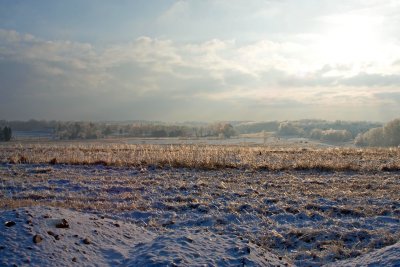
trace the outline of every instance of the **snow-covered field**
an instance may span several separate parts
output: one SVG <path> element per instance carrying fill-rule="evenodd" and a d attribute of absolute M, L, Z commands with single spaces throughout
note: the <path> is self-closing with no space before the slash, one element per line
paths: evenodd
<path fill-rule="evenodd" d="M 313 170 L 264 171 L 260 170 L 232 169 L 203 170 L 199 169 L 139 167 L 82 166 L 35 164 L 14 164 L 2 163 L 0 167 L 0 202 L 2 210 L 0 217 L 0 266 L 26 265 L 33 266 L 109 265 L 136 266 L 275 266 L 279 265 L 318 266 L 331 263 L 335 266 L 400 266 L 400 203 L 400 173 L 395 171 L 389 172 L 324 172 Z M 56 228 L 63 218 L 68 222 L 69 228 Z M 34 243 L 34 235 L 40 235 L 41 242 Z"/>
<path fill-rule="evenodd" d="M 178 231 L 167 231 L 161 234 L 157 234 L 133 223 L 109 218 L 102 215 L 78 212 L 60 208 L 42 207 L 32 207 L 0 212 L 2 220 L 0 240 L 1 248 L 0 266 L 29 266 L 102 266 L 106 265 L 113 266 L 219 266 L 223 265 L 236 266 L 266 266 L 289 265 L 284 260 L 246 240 L 242 240 L 230 235 L 220 235 L 204 230 L 182 229 Z M 68 223 L 61 229 L 60 224 L 64 220 Z M 11 222 L 15 222 L 14 226 L 5 226 Z"/>

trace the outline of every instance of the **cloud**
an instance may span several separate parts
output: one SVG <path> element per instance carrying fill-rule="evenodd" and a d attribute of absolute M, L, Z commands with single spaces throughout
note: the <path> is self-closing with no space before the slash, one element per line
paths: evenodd
<path fill-rule="evenodd" d="M 400 103 L 400 92 L 398 91 L 391 91 L 393 92 L 387 91 L 389 92 L 378 92 L 374 93 L 374 96 L 378 99 L 383 101 L 387 104 L 392 104 L 399 105 Z"/>
<path fill-rule="evenodd" d="M 373 62 L 365 65 L 341 64 L 329 64 L 310 60 L 308 46 L 301 43 L 289 41 L 282 42 L 266 40 L 243 44 L 233 40 L 212 39 L 204 42 L 177 42 L 167 39 L 140 37 L 131 42 L 102 46 L 85 43 L 57 40 L 44 40 L 32 35 L 0 29 L 0 113 L 9 118 L 26 118 L 32 117 L 58 119 L 155 119 L 176 120 L 199 119 L 203 120 L 224 119 L 236 119 L 263 118 L 266 111 L 276 115 L 286 109 L 294 112 L 334 107 L 346 109 L 356 105 L 364 108 L 386 103 L 381 94 L 396 92 L 400 79 L 394 73 L 399 67 L 392 61 L 383 68 Z M 299 113 L 309 116 L 311 112 Z M 232 112 L 223 113 L 224 109 Z"/>
<path fill-rule="evenodd" d="M 355 86 L 362 86 L 373 87 L 377 86 L 382 87 L 392 87 L 390 86 L 400 87 L 400 75 L 394 75 L 376 74 L 360 73 L 352 77 L 345 79 L 342 80 L 342 84 L 346 85 Z"/>

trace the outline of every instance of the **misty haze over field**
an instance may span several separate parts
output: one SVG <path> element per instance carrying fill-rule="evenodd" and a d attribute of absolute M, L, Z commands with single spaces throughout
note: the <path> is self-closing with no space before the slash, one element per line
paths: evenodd
<path fill-rule="evenodd" d="M 226 120 L 294 120 L 303 118 L 386 121 L 396 118 L 400 112 L 400 1 L 356 0 L 306 0 L 302 1 L 284 0 L 225 1 L 221 0 L 189 1 L 76 1 L 14 1 L 2 1 L 0 9 L 0 119 L 26 120 L 30 118 L 64 120 L 153 120 L 174 121 L 197 120 L 205 121 Z"/>

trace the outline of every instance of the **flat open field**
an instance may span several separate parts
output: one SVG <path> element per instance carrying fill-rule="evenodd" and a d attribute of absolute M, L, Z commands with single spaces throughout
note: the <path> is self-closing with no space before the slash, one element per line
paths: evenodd
<path fill-rule="evenodd" d="M 300 148 L 182 145 L 163 146 L 159 145 L 54 145 L 1 145 L 0 150 L 0 208 L 5 211 L 32 206 L 51 206 L 96 215 L 131 224 L 159 237 L 194 236 L 186 250 L 200 250 L 206 246 L 214 246 L 215 253 L 214 257 L 228 259 L 224 261 L 207 261 L 210 255 L 197 258 L 183 252 L 177 256 L 156 255 L 152 262 L 146 264 L 174 265 L 267 265 L 264 261 L 270 253 L 286 263 L 301 266 L 316 266 L 364 255 L 397 243 L 400 239 L 400 149 L 376 149 L 330 148 L 320 149 Z M 113 253 L 113 259 L 127 266 L 129 255 Z M 7 264 L 7 248 L 22 249 L 11 246 L 0 249 L 0 263 Z M 399 248 L 391 256 L 392 261 L 386 264 L 400 264 Z M 226 242 L 232 242 L 233 247 L 221 252 L 215 246 L 228 246 Z M 183 251 L 181 239 L 175 238 L 176 251 Z M 201 239 L 203 243 L 197 247 L 192 244 Z M 157 245 L 147 249 L 157 253 Z M 242 242 L 249 244 L 243 252 Z M 80 263 L 87 263 L 83 254 Z M 208 245 L 203 242 L 206 236 L 209 241 Z M 116 262 L 104 261 L 105 265 Z M 175 261 L 177 257 L 182 257 L 181 261 Z M 59 214 L 68 214 L 61 210 Z"/>

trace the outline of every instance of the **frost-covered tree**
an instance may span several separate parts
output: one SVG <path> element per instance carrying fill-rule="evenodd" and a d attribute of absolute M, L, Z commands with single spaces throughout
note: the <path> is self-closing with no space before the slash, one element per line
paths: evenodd
<path fill-rule="evenodd" d="M 290 122 L 281 122 L 278 128 L 278 134 L 284 136 L 290 136 L 292 135 L 303 136 L 305 133 L 303 129 L 297 126 Z"/>
<path fill-rule="evenodd" d="M 388 122 L 385 126 L 371 129 L 364 133 L 357 136 L 354 143 L 358 146 L 400 146 L 400 119 L 395 119 L 395 120 Z"/>
<path fill-rule="evenodd" d="M 383 128 L 383 132 L 384 140 L 387 146 L 396 146 L 400 145 L 400 119 L 395 119 L 395 120 L 388 122 Z"/>

